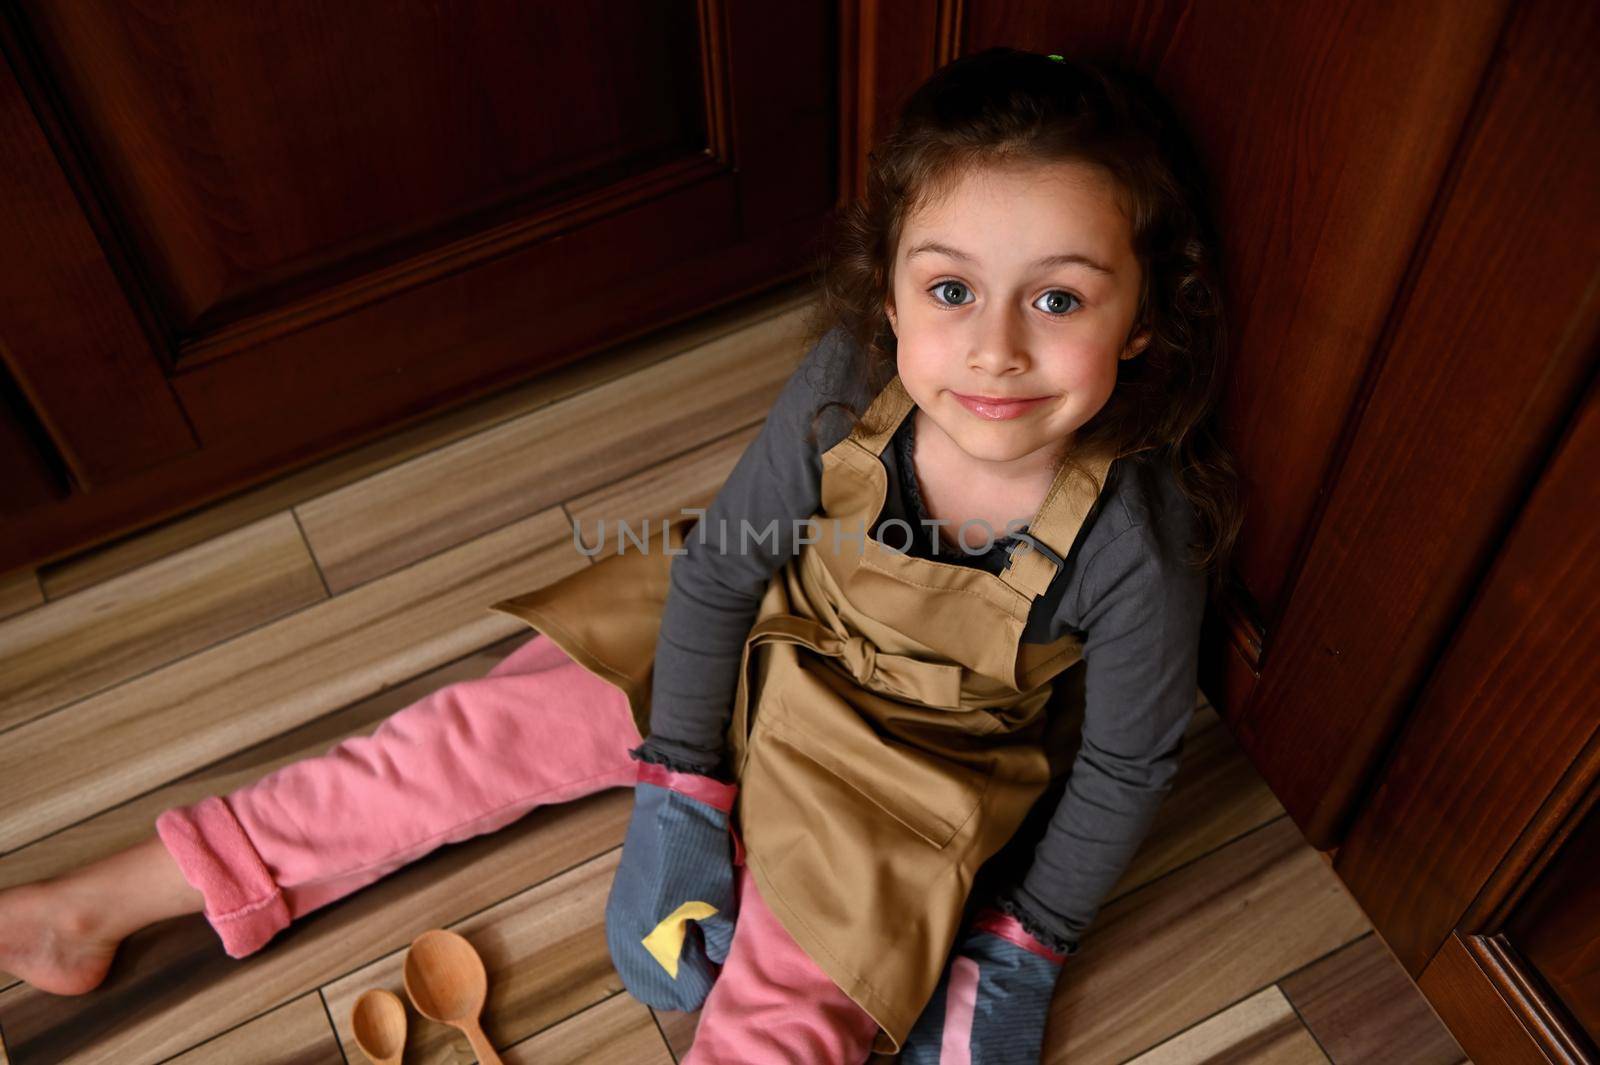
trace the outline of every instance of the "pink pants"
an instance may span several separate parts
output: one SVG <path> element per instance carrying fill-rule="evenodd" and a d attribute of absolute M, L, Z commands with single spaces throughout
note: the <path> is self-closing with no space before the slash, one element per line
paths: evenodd
<path fill-rule="evenodd" d="M 541 633 L 499 663 L 486 677 L 447 685 L 389 717 L 371 736 L 347 739 L 324 755 L 288 765 L 235 792 L 162 812 L 155 825 L 188 882 L 205 896 L 205 914 L 231 956 L 241 957 L 256 951 L 292 920 L 374 881 L 443 845 L 499 829 L 539 806 L 634 784 L 638 765 L 625 752 L 643 742 L 622 693 L 578 665 Z M 824 1062 L 858 1065 L 867 1059 L 878 1027 L 870 1016 L 837 988 L 798 947 L 764 904 L 746 867 L 738 865 L 739 912 L 729 956 L 704 1005 L 687 1063 Z"/>

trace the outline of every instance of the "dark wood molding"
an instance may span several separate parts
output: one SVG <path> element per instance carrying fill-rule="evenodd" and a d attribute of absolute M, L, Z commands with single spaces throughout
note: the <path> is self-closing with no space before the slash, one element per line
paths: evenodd
<path fill-rule="evenodd" d="M 734 106 L 731 94 L 729 71 L 730 63 L 726 0 L 698 0 L 701 54 L 704 59 L 703 76 L 708 138 L 705 154 L 717 164 L 733 165 L 733 133 L 731 116 Z"/>
<path fill-rule="evenodd" d="M 846 131 L 844 141 L 850 150 L 846 165 L 852 198 L 865 193 L 865 166 L 868 150 L 889 131 L 906 95 L 934 71 L 944 50 L 953 47 L 951 9 L 959 5 L 959 0 L 940 0 L 935 4 L 900 4 L 879 0 L 843 0 L 838 9 L 847 26 L 840 40 L 854 50 L 854 101 L 841 117 Z"/>
<path fill-rule="evenodd" d="M 1502 1065 L 1588 1065 L 1597 1059 L 1558 1018 L 1560 1008 L 1526 980 L 1512 950 L 1495 937 L 1456 934 L 1449 938 L 1417 983 L 1472 1061 Z"/>
<path fill-rule="evenodd" d="M 733 168 L 728 160 L 697 154 L 627 177 L 577 197 L 549 197 L 549 206 L 498 225 L 473 231 L 463 237 L 283 303 L 181 343 L 174 364 L 180 373 L 331 321 L 367 306 L 399 297 L 438 280 L 513 255 L 614 214 L 691 191 L 695 186 L 729 176 Z"/>

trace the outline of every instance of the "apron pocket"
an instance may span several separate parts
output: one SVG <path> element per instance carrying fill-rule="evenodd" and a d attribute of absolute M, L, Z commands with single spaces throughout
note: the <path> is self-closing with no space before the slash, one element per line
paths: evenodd
<path fill-rule="evenodd" d="M 841 780 L 933 847 L 944 848 L 978 810 L 989 785 L 988 775 L 893 740 L 875 737 L 872 751 L 844 750 L 840 745 L 823 742 L 773 714 L 757 714 L 755 733 L 766 732 L 766 741 L 792 750 Z"/>

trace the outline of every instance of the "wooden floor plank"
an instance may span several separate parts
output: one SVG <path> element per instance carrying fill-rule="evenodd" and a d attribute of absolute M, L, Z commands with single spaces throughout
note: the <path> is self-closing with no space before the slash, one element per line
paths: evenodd
<path fill-rule="evenodd" d="M 325 589 L 291 514 L 284 512 L 163 559 L 78 594 L 59 599 L 0 624 L 0 731 L 27 722 L 58 708 L 327 598 Z"/>
<path fill-rule="evenodd" d="M 586 564 L 572 547 L 567 519 L 558 507 L 430 558 L 396 574 L 320 604 L 11 731 L 0 749 L 0 851 L 10 850 L 258 742 L 525 628 L 521 622 L 487 608 L 498 598 L 539 587 Z"/>
<path fill-rule="evenodd" d="M 1058 985 L 1046 1038 L 1045 1063 L 1070 1062 L 1074 1065 L 1119 1062 L 1143 1052 L 1249 994 L 1367 932 L 1369 926 L 1358 907 L 1286 816 L 1104 907 L 1096 918 L 1094 937 L 1069 963 Z"/>
<path fill-rule="evenodd" d="M 615 849 L 448 927 L 475 946 L 488 972 L 489 993 L 482 1017 L 483 1028 L 496 1049 L 512 1045 L 616 995 L 624 988 L 612 965 L 605 936 L 604 910 L 620 851 Z M 322 988 L 346 1055 L 357 1061 L 361 1056 L 350 1025 L 350 1012 L 356 999 L 368 988 L 385 988 L 406 999 L 403 979 L 404 949 L 377 960 Z M 442 1065 L 457 1060 L 466 1040 L 454 1029 L 413 1013 L 406 1058 L 413 1065 Z"/>
<path fill-rule="evenodd" d="M 1158 810 L 1148 835 L 1107 901 L 1128 893 L 1282 816 L 1286 812 L 1235 741 L 1215 709 L 1208 702 L 1198 709 L 1184 740 L 1185 746 L 1173 792 Z"/>
<path fill-rule="evenodd" d="M 651 1017 L 650 1010 L 624 991 L 555 1026 L 507 1049 L 502 1055 L 506 1065 L 676 1065 Z"/>
<path fill-rule="evenodd" d="M 803 354 L 798 345 L 801 311 L 770 317 L 753 327 L 413 459 L 295 508 L 330 588 L 336 593 L 386 574 L 442 548 L 629 475 L 659 458 L 690 453 L 706 442 L 762 418 Z"/>
<path fill-rule="evenodd" d="M 1285 993 L 1336 1065 L 1347 1065 L 1382 1060 L 1404 1061 L 1410 1065 L 1455 1065 L 1466 1056 L 1415 984 L 1376 933 L 1371 933 L 1281 981 Z"/>
<path fill-rule="evenodd" d="M 10 572 L 0 577 L 0 619 L 9 618 L 40 605 L 45 601 L 41 585 L 34 570 L 30 568 Z"/>
<path fill-rule="evenodd" d="M 13 1065 L 101 1065 L 154 1065 L 407 945 L 422 929 L 445 927 L 621 845 L 633 804 L 629 789 L 610 789 L 573 802 L 539 809 L 499 831 L 438 850 L 374 884 L 302 918 L 257 953 L 242 961 L 227 957 L 210 926 L 198 914 L 153 926 L 124 942 L 106 984 L 85 996 L 63 997 L 44 994 L 20 984 L 0 993 L 0 1028 L 5 1031 Z"/>
<path fill-rule="evenodd" d="M 1149 832 L 1124 873 L 1108 893 L 1103 906 L 1283 815 L 1284 811 L 1231 736 L 1213 707 L 1197 692 L 1197 707 L 1184 737 L 1184 753 L 1170 793 L 1159 809 Z M 1065 770 L 1041 796 L 1014 838 L 986 865 L 974 890 L 981 892 L 1027 876 L 1035 850 L 1047 830 L 1071 777 Z M 1069 704 L 1060 709 L 1052 729 L 1061 733 L 1049 742 L 1075 751 L 1081 731 L 1082 707 L 1072 710 Z M 1086 937 L 1086 943 L 1098 933 L 1092 927 Z"/>
<path fill-rule="evenodd" d="M 745 427 L 696 449 L 693 453 L 652 466 L 618 482 L 568 500 L 563 506 L 576 524 L 586 551 L 594 550 L 594 561 L 616 553 L 621 536 L 618 523 L 624 523 L 634 535 L 648 535 L 653 549 L 661 543 L 661 521 L 680 517 L 683 508 L 709 506 L 739 459 L 759 431 L 759 425 Z M 627 540 L 629 551 L 638 549 L 632 539 Z"/>
<path fill-rule="evenodd" d="M 1276 985 L 1266 988 L 1136 1058 L 1127 1065 L 1193 1065 L 1210 1062 L 1226 1062 L 1230 1065 L 1327 1065 L 1329 1060 Z M 1382 1057 L 1364 1060 L 1380 1061 Z"/>
<path fill-rule="evenodd" d="M 701 1011 L 697 1010 L 689 1012 L 652 1009 L 651 1010 L 673 1056 L 674 1060 L 680 1060 L 688 1051 L 693 1042 Z"/>
<path fill-rule="evenodd" d="M 344 1065 L 345 1060 L 320 997 L 312 992 L 288 1003 L 168 1061 L 165 1065 L 237 1065 L 244 1062 L 289 1065 Z M 349 1060 L 365 1062 L 364 1055 Z"/>
<path fill-rule="evenodd" d="M 550 371 L 532 381 L 410 426 L 161 524 L 40 568 L 39 578 L 50 599 L 67 595 L 333 490 L 504 421 L 629 374 L 812 300 L 808 286 L 789 285 L 736 305 Z"/>

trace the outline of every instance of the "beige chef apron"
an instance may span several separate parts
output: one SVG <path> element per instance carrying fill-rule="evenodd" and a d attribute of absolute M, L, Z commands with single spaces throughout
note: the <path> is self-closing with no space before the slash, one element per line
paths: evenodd
<path fill-rule="evenodd" d="M 886 503 L 888 476 L 879 455 L 915 405 L 896 377 L 877 396 L 852 432 L 823 455 L 820 505 L 807 544 L 770 581 L 748 638 L 727 737 L 740 786 L 734 816 L 760 896 L 808 956 L 881 1026 L 874 1049 L 896 1053 L 938 983 L 979 867 L 1009 840 L 1064 761 L 1064 752 L 1046 748 L 1052 680 L 1081 660 L 1082 642 L 1070 634 L 1043 646 L 1021 641 L 1030 610 L 1068 553 L 1105 480 L 1109 457 L 1077 455 L 1096 479 L 1094 488 L 1063 466 L 1004 572 L 912 557 L 889 529 L 880 530 L 888 545 L 867 535 Z M 546 634 L 580 664 L 625 692 L 642 735 L 648 735 L 650 676 L 671 556 L 653 541 L 647 553 L 631 548 L 537 591 L 495 604 Z M 663 535 L 678 550 L 695 520 L 675 520 Z"/>

